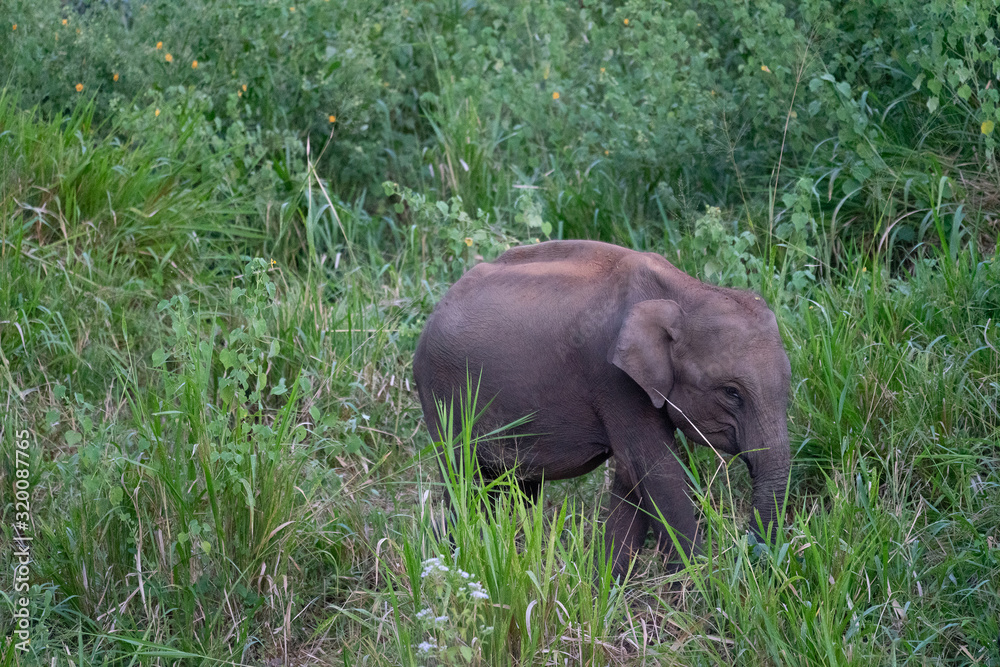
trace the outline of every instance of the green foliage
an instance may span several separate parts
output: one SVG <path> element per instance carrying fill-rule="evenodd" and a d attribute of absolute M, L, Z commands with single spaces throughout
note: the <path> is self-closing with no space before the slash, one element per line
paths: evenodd
<path fill-rule="evenodd" d="M 723 222 L 721 209 L 714 207 L 706 207 L 705 214 L 694 222 L 694 233 L 689 239 L 685 249 L 699 259 L 698 275 L 708 282 L 742 288 L 750 287 L 754 282 L 753 274 L 759 272 L 762 268 L 760 260 L 749 252 L 756 240 L 750 231 L 735 233 L 735 225 L 727 225 Z"/>
<path fill-rule="evenodd" d="M 922 240 L 910 223 L 927 202 L 914 194 L 943 175 L 996 192 L 994 127 L 1000 120 L 994 79 L 1000 70 L 991 2 L 953 3 L 904 0 L 837 11 L 827 0 L 812 0 L 792 8 L 778 1 L 737 5 L 720 1 L 666 5 L 637 0 L 615 8 L 596 1 L 570 7 L 560 3 L 326 2 L 248 7 L 230 2 L 180 7 L 164 1 L 139 5 L 85 4 L 76 13 L 51 0 L 32 4 L 18 0 L 10 9 L 19 29 L 0 32 L 23 105 L 39 104 L 47 115 L 75 108 L 78 99 L 93 99 L 98 120 L 135 109 L 135 136 L 168 135 L 182 153 L 225 174 L 226 189 L 256 198 L 265 209 L 273 196 L 301 192 L 309 144 L 324 178 L 348 200 L 388 178 L 442 199 L 460 195 L 471 216 L 479 209 L 506 225 L 523 186 L 537 189 L 544 220 L 565 237 L 635 238 L 623 217 L 648 225 L 663 210 L 662 191 L 670 189 L 690 211 L 709 205 L 742 205 L 753 218 L 765 190 L 797 194 L 801 178 L 812 180 L 818 217 L 829 219 L 829 240 L 881 235 L 891 228 L 909 245 Z"/>
<path fill-rule="evenodd" d="M 246 288 L 233 288 L 231 303 L 243 324 L 227 332 L 213 321 L 206 337 L 201 314 L 193 313 L 187 296 L 177 295 L 159 306 L 172 321 L 165 345 L 151 354 L 154 382 L 144 387 L 136 382 L 134 369 L 123 369 L 130 419 L 123 421 L 108 420 L 78 392 L 71 399 L 63 386 L 56 386 L 54 416 L 64 413 L 73 425 L 61 438 L 77 452 L 50 473 L 74 489 L 60 500 L 65 510 L 37 523 L 39 555 L 35 573 L 44 580 L 54 582 L 91 633 L 100 633 L 104 626 L 98 620 L 110 588 L 122 610 L 116 621 L 120 628 L 156 627 L 180 639 L 192 656 L 217 651 L 237 656 L 248 649 L 250 622 L 259 623 L 280 610 L 280 591 L 261 588 L 260 576 L 288 576 L 287 552 L 294 549 L 299 534 L 292 529 L 304 516 L 310 483 L 300 476 L 307 452 L 302 442 L 307 432 L 293 423 L 303 382 L 290 386 L 267 376 L 280 347 L 266 335 L 276 289 L 259 259 L 246 264 Z M 129 578 L 137 577 L 141 602 L 125 612 Z M 287 402 L 266 412 L 263 405 L 287 394 Z M 50 645 L 33 637 L 35 655 L 42 655 Z"/>
<path fill-rule="evenodd" d="M 490 216 L 478 208 L 474 217 L 465 212 L 461 198 L 456 196 L 447 201 L 431 202 L 425 196 L 391 182 L 385 182 L 383 187 L 387 196 L 399 199 L 394 208 L 397 213 L 409 212 L 413 222 L 410 234 L 413 245 L 410 252 L 419 253 L 418 265 L 435 278 L 449 282 L 454 281 L 478 261 L 491 261 L 518 241 L 507 234 L 496 224 L 490 224 Z M 527 208 L 522 215 L 529 230 L 543 225 L 535 209 Z"/>
<path fill-rule="evenodd" d="M 3 30 L 0 45 L 28 105 L 40 104 L 54 113 L 74 107 L 75 98 L 94 96 L 103 114 L 135 104 L 145 107 L 177 95 L 197 97 L 201 121 L 221 136 L 227 136 L 233 126 L 253 127 L 274 161 L 277 173 L 288 178 L 301 158 L 305 132 L 327 135 L 335 124 L 339 139 L 328 154 L 329 165 L 337 165 L 337 180 L 350 187 L 369 183 L 391 165 L 381 146 L 405 148 L 415 119 L 412 112 L 397 131 L 390 110 L 415 106 L 407 90 L 413 82 L 404 67 L 413 60 L 413 47 L 400 38 L 403 25 L 409 22 L 400 7 L 377 2 L 307 2 L 299 5 L 216 3 L 178 5 L 164 0 L 133 5 L 126 3 L 81 3 L 78 13 L 58 1 L 28 2 L 17 0 L 6 11 L 18 30 Z M 156 119 L 165 121 L 170 109 L 163 107 Z"/>
<path fill-rule="evenodd" d="M 9 489 L 16 470 L 7 435 L 16 427 L 32 430 L 32 656 L 11 651 L 9 615 L 0 613 L 0 664 L 180 664 L 225 663 L 438 664 L 783 664 L 996 663 L 998 596 L 1000 309 L 996 168 L 998 45 L 995 3 L 900 0 L 845 6 L 829 2 L 501 2 L 308 0 L 302 3 L 10 1 L 0 31 L 0 260 L 0 392 L 7 408 L 0 434 L 0 488 Z M 482 489 L 471 465 L 472 432 L 456 432 L 439 486 L 409 370 L 413 344 L 437 297 L 466 270 L 516 244 L 549 238 L 599 238 L 662 254 L 700 279 L 758 290 L 775 309 L 793 367 L 790 421 L 794 464 L 784 531 L 771 549 L 745 541 L 749 481 L 742 465 L 696 449 L 689 459 L 707 555 L 674 574 L 648 549 L 627 582 L 613 583 L 601 547 L 601 475 L 547 484 L 540 503 L 528 504 L 509 478 Z M 10 608 L 10 549 L 0 549 L 0 609 Z M 447 536 L 433 500 L 443 486 L 453 501 Z M 12 504 L 0 506 L 0 545 L 9 544 Z"/>

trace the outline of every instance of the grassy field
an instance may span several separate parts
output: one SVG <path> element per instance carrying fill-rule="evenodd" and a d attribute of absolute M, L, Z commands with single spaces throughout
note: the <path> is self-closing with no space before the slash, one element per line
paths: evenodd
<path fill-rule="evenodd" d="M 1000 179 L 995 158 L 1000 59 L 994 3 L 889 2 L 842 11 L 825 2 L 506 2 L 73 2 L 9 0 L 0 30 L 0 511 L 0 665 L 717 665 L 1000 665 Z M 549 238 L 593 238 L 660 253 L 701 280 L 760 291 L 777 315 L 793 370 L 790 422 L 793 465 L 783 529 L 772 547 L 747 543 L 750 479 L 743 465 L 695 447 L 687 459 L 707 554 L 675 573 L 649 548 L 624 583 L 613 581 L 601 547 L 608 470 L 546 486 L 538 504 L 511 491 L 493 504 L 457 465 L 441 480 L 413 386 L 411 362 L 416 339 L 435 302 L 468 267 L 510 247 Z M 456 526 L 442 537 L 441 484 L 456 498 Z"/>

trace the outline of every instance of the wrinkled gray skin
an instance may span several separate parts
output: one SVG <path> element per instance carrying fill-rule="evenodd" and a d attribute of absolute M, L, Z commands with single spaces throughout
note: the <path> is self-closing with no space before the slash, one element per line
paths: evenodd
<path fill-rule="evenodd" d="M 586 474 L 613 455 L 617 460 L 606 533 L 615 573 L 622 574 L 652 528 L 662 544 L 671 544 L 657 511 L 657 507 L 689 553 L 698 549 L 697 524 L 674 437 L 676 427 L 693 443 L 708 444 L 721 453 L 741 456 L 753 479 L 753 505 L 766 529 L 775 522 L 788 482 L 790 455 L 786 418 L 791 368 L 773 315 L 762 298 L 750 292 L 709 286 L 683 273 L 660 256 L 591 241 L 556 241 L 511 249 L 494 262 L 477 265 L 451 287 L 428 321 L 417 346 L 413 369 L 431 437 L 443 441 L 435 400 L 455 403 L 466 393 L 466 378 L 480 379 L 479 407 L 493 399 L 475 430 L 481 434 L 531 414 L 532 421 L 516 430 L 520 437 L 480 443 L 476 454 L 484 475 L 489 478 L 514 465 L 522 487 L 534 496 L 542 479 L 562 479 Z"/>

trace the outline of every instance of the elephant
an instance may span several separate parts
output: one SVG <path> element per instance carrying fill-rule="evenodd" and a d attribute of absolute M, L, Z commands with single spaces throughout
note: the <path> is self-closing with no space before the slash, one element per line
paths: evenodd
<path fill-rule="evenodd" d="M 615 462 L 605 536 L 615 576 L 624 574 L 652 530 L 661 545 L 671 546 L 671 530 L 688 556 L 701 550 L 697 522 L 675 436 L 677 428 L 690 440 L 744 460 L 752 480 L 753 532 L 764 541 L 774 537 L 789 478 L 790 452 L 787 419 L 791 369 L 774 314 L 761 297 L 753 292 L 708 285 L 684 273 L 661 256 L 596 241 L 568 240 L 513 247 L 493 262 L 477 264 L 451 286 L 428 318 L 416 346 L 413 369 L 423 414 L 435 442 L 450 442 L 439 419 L 438 401 L 450 404 L 465 394 L 470 377 L 485 408 L 472 430 L 480 436 L 529 416 L 509 437 L 480 441 L 474 451 L 482 478 L 491 479 L 511 468 L 523 490 L 534 497 L 542 481 L 582 476 L 613 456 Z"/>

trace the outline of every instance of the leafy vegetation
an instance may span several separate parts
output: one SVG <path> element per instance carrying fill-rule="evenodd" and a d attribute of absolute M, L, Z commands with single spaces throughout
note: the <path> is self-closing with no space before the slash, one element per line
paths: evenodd
<path fill-rule="evenodd" d="M 716 664 L 785 665 L 910 663 L 1000 665 L 1000 536 L 1000 284 L 997 147 L 1000 27 L 993 2 L 894 1 L 846 6 L 828 2 L 500 2 L 307 0 L 303 3 L 8 1 L 0 33 L 0 293 L 0 385 L 5 409 L 0 438 L 0 664 Z M 527 503 L 506 478 L 487 491 L 452 457 L 441 479 L 409 376 L 415 338 L 438 297 L 470 266 L 515 245 L 553 238 L 596 238 L 659 253 L 702 280 L 759 290 L 777 313 L 793 368 L 793 468 L 784 529 L 773 548 L 747 543 L 749 484 L 745 469 L 697 447 L 687 457 L 708 554 L 674 573 L 649 549 L 624 584 L 613 581 L 601 551 L 601 503 L 607 472 L 546 486 L 540 503 Z M 30 486 L 30 648 L 17 647 L 17 506 L 8 490 Z M 441 513 L 442 485 L 456 503 L 453 517 Z M 17 452 L 22 430 L 30 433 L 27 461 Z"/>

